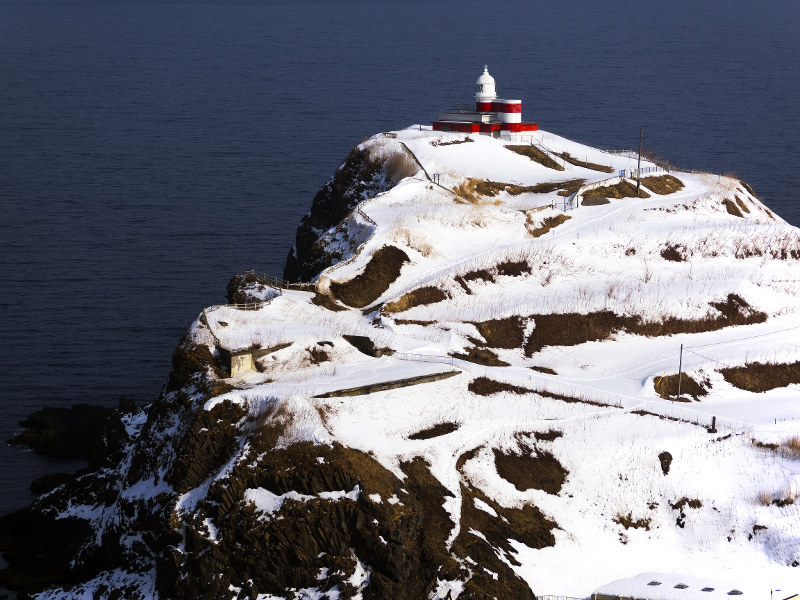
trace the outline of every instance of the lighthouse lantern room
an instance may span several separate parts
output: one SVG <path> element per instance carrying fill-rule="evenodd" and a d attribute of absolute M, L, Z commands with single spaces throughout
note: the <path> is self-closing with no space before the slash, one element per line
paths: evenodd
<path fill-rule="evenodd" d="M 495 79 L 488 73 L 488 66 L 484 66 L 484 71 L 476 81 L 475 100 L 475 109 L 467 108 L 452 108 L 448 111 L 439 114 L 439 120 L 432 123 L 434 131 L 472 133 L 486 135 L 511 141 L 521 141 L 525 136 L 538 129 L 538 123 L 522 122 L 521 115 L 521 100 L 497 99 Z"/>

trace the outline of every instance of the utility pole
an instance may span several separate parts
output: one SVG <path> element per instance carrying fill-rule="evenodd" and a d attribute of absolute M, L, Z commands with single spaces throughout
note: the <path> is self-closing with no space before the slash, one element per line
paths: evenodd
<path fill-rule="evenodd" d="M 682 359 L 683 343 L 680 347 L 679 366 L 679 374 L 677 396 L 676 400 L 680 402 L 681 386 L 682 363 Z"/>
<path fill-rule="evenodd" d="M 643 131 L 644 130 L 640 129 L 640 140 L 638 156 L 637 175 L 637 181 L 636 196 L 639 197 L 640 190 L 641 170 L 641 159 L 642 149 Z"/>

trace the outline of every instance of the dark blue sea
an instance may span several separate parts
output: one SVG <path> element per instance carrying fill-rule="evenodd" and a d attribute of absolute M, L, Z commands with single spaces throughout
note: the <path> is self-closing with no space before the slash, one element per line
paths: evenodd
<path fill-rule="evenodd" d="M 376 132 L 432 121 L 440 109 L 470 101 L 475 80 L 487 63 L 502 96 L 523 99 L 523 118 L 540 122 L 543 129 L 604 148 L 634 148 L 643 128 L 645 148 L 679 166 L 735 174 L 750 183 L 771 208 L 795 225 L 800 225 L 797 186 L 800 120 L 800 4 L 795 0 L 750 1 L 675 0 L 656 4 L 621 0 L 556 2 L 382 1 L 371 2 L 143 0 L 0 0 L 0 440 L 13 436 L 24 416 L 45 405 L 115 404 L 121 394 L 143 404 L 155 398 L 167 376 L 173 348 L 202 307 L 224 301 L 225 284 L 233 273 L 252 268 L 280 275 L 297 226 L 316 192 L 356 143 Z M 29 503 L 28 482 L 46 471 L 76 468 L 1 444 L 0 449 L 0 514 Z"/>

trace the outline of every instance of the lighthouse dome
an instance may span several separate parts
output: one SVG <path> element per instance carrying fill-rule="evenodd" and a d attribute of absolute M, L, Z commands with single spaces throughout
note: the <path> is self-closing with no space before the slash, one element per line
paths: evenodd
<path fill-rule="evenodd" d="M 488 66 L 485 66 L 483 72 L 476 82 L 475 100 L 478 102 L 485 102 L 493 100 L 497 98 L 495 86 L 495 79 L 488 73 Z"/>

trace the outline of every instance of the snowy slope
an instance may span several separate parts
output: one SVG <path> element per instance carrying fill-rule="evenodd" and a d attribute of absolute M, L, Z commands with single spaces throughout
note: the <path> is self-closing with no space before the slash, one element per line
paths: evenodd
<path fill-rule="evenodd" d="M 258 370 L 223 379 L 223 393 L 204 398 L 206 412 L 230 403 L 252 416 L 281 421 L 277 449 L 309 440 L 319 446 L 337 443 L 367 454 L 404 481 L 404 465 L 420 456 L 447 492 L 443 505 L 453 525 L 445 543 L 467 573 L 476 573 L 481 563 L 454 550 L 461 533 L 486 541 L 493 555 L 521 578 L 533 593 L 583 597 L 610 581 L 653 570 L 800 591 L 800 503 L 789 502 L 800 490 L 800 456 L 785 444 L 800 434 L 800 385 L 793 384 L 758 393 L 736 388 L 719 371 L 753 362 L 793 363 L 800 361 L 800 232 L 772 213 L 739 180 L 707 174 L 672 173 L 684 186 L 674 193 L 616 199 L 597 206 L 568 207 L 558 190 L 463 197 L 454 191 L 471 178 L 524 187 L 580 179 L 591 185 L 636 167 L 636 158 L 609 154 L 545 132 L 537 132 L 537 144 L 552 155 L 566 152 L 581 161 L 612 167 L 612 174 L 568 163 L 562 172 L 505 149 L 506 142 L 485 137 L 441 134 L 416 126 L 369 139 L 364 148 L 413 159 L 415 173 L 385 192 L 364 200 L 343 226 L 358 228 L 348 239 L 364 240 L 354 255 L 318 274 L 314 292 L 284 290 L 253 311 L 230 305 L 207 308 L 192 329 L 192 341 L 213 352 L 280 348 L 255 359 Z M 485 530 L 461 531 L 464 502 L 500 521 L 498 510 L 535 506 L 553 523 L 554 545 L 536 549 L 509 535 L 510 552 L 502 550 Z M 263 521 L 273 518 L 289 502 L 401 502 L 348 487 L 313 495 L 255 487 L 243 489 L 239 506 L 253 505 Z M 204 522 L 209 545 L 216 543 L 219 523 L 199 508 L 208 490 L 252 458 L 247 431 L 242 430 L 238 452 L 203 484 L 175 496 L 175 516 L 184 523 Z M 389 245 L 401 250 L 409 260 L 365 306 L 349 306 L 337 290 L 365 272 L 378 251 Z M 564 315 L 569 330 L 594 313 L 629 324 L 583 342 L 530 344 L 547 315 Z M 499 474 L 502 454 L 532 459 L 551 456 L 565 471 L 558 488 L 516 485 Z M 734 295 L 744 324 L 724 323 L 706 331 L 646 335 L 632 323 L 718 321 Z M 683 373 L 705 384 L 707 395 L 677 403 L 656 393 L 662 377 L 676 374 L 681 359 Z M 317 397 L 326 393 L 455 370 L 461 374 L 444 380 L 352 396 Z M 369 586 L 369 556 L 355 554 L 354 593 L 339 590 L 343 597 L 359 597 Z M 437 288 L 437 300 L 398 310 L 390 304 L 421 288 Z M 487 339 L 486 322 L 515 322 L 521 339 Z M 466 580 L 442 575 L 429 597 L 459 596 Z M 285 593 L 285 597 L 338 597 L 321 584 Z M 362 353 L 342 336 L 370 337 L 381 356 Z M 488 380 L 508 385 L 488 395 L 475 392 L 474 382 Z M 502 367 L 474 362 L 474 350 L 489 351 Z M 532 234 L 545 220 L 570 217 L 536 238 Z M 450 430 L 432 437 L 412 435 L 444 423 Z M 666 471 L 658 455 L 669 452 L 672 463 Z M 243 583 L 232 582 L 232 598 Z M 663 257 L 670 248 L 680 260 Z"/>

